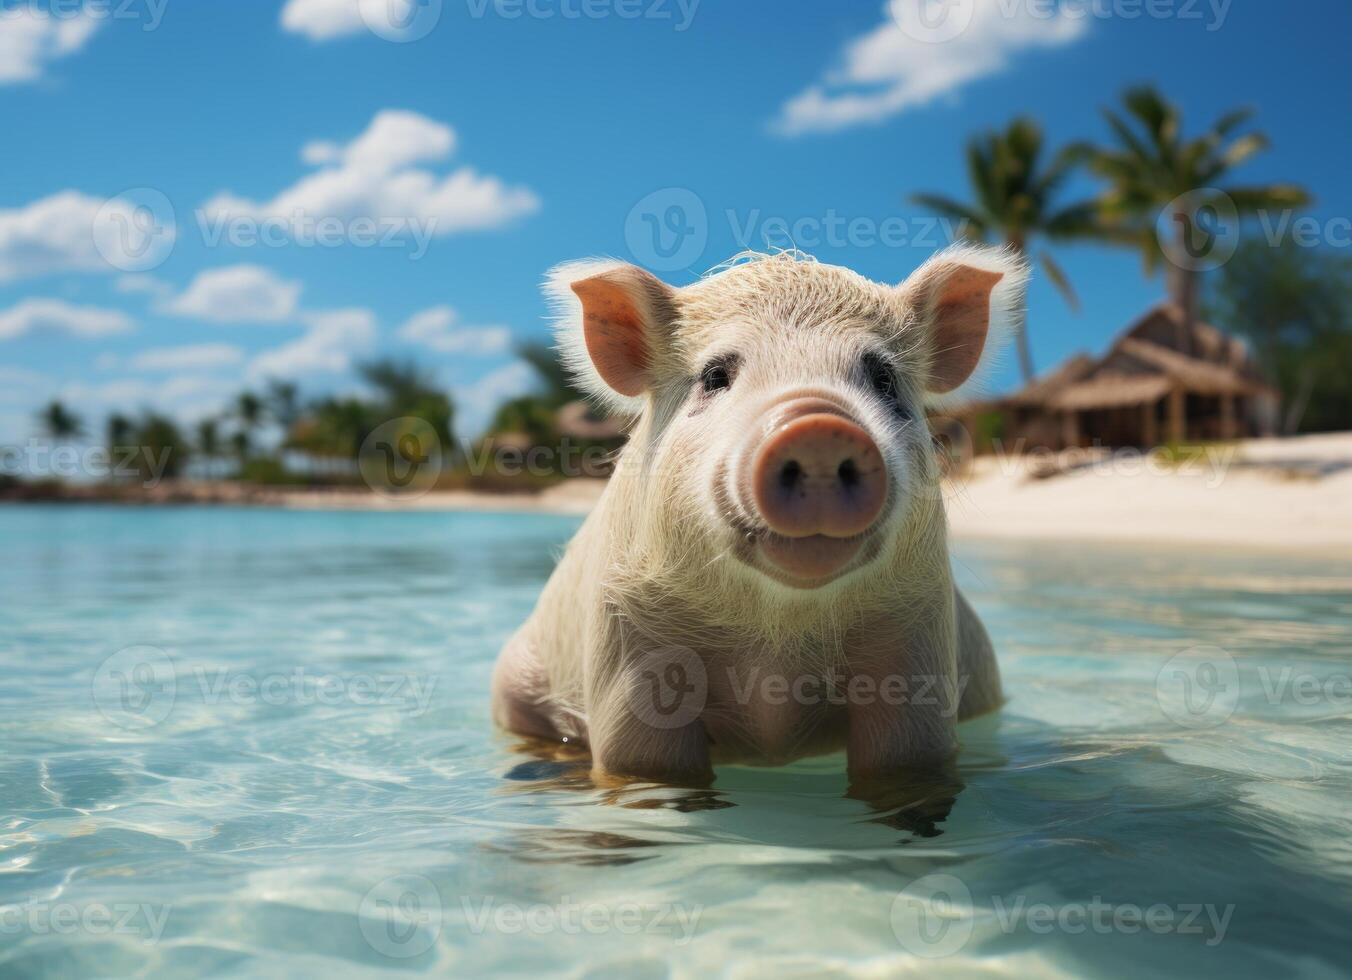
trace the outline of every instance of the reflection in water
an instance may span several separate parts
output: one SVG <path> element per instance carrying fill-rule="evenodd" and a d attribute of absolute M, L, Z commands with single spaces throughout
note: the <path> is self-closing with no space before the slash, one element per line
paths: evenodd
<path fill-rule="evenodd" d="M 998 647 L 1010 703 L 997 715 L 962 726 L 963 750 L 952 778 L 851 798 L 840 755 L 778 768 L 720 767 L 713 787 L 696 791 L 646 784 L 597 788 L 575 749 L 520 745 L 491 727 L 487 694 L 495 651 L 528 613 L 574 521 L 526 516 L 69 508 L 0 508 L 0 603 L 0 975 L 361 975 L 405 969 L 444 974 L 708 975 L 744 965 L 758 973 L 889 976 L 931 968 L 911 922 L 937 881 L 949 889 L 939 922 L 955 940 L 940 968 L 1023 976 L 1117 975 L 1127 963 L 1145 975 L 1336 975 L 1343 970 L 1352 912 L 1352 845 L 1347 831 L 1352 723 L 1343 684 L 1352 670 L 1352 565 L 1311 559 L 1001 543 L 959 548 L 954 565 Z M 176 675 L 162 721 L 139 728 L 95 700 L 98 664 L 133 644 L 162 649 Z M 1190 716 L 1161 674 L 1180 654 L 1204 646 L 1229 658 L 1238 687 Z M 54 906 L 140 908 L 127 932 L 51 929 Z M 1060 928 L 1056 915 L 1097 904 L 1126 916 L 1154 909 L 1168 928 Z M 265 700 L 246 683 L 293 676 L 336 678 L 336 698 Z M 359 680 L 384 678 L 426 698 L 364 699 Z M 1032 910 L 1052 909 L 1050 932 Z"/>

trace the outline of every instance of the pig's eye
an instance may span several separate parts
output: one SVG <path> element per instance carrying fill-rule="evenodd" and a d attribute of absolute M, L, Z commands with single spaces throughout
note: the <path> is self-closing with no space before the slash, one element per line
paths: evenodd
<path fill-rule="evenodd" d="M 729 358 L 719 358 L 707 364 L 703 369 L 700 376 L 701 385 L 704 392 L 710 393 L 729 388 L 732 382 L 733 363 Z"/>
<path fill-rule="evenodd" d="M 903 407 L 901 403 L 898 385 L 894 371 L 880 355 L 868 353 L 863 356 L 863 368 L 869 384 L 876 394 L 895 410 L 901 411 Z"/>

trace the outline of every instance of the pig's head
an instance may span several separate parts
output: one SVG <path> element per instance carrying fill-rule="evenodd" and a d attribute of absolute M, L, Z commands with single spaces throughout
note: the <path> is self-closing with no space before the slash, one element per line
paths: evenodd
<path fill-rule="evenodd" d="M 551 274 L 550 289 L 561 305 L 561 345 L 568 363 L 592 395 L 638 418 L 616 479 L 635 482 L 617 496 L 623 552 L 645 576 L 662 578 L 668 587 L 720 591 L 739 589 L 805 599 L 869 581 L 905 562 L 908 541 L 942 526 L 937 469 L 925 409 L 967 384 L 991 348 L 990 338 L 1021 313 L 1027 270 L 1009 251 L 958 246 L 937 255 L 899 286 L 874 283 L 846 269 L 784 255 L 752 257 L 684 288 L 674 288 L 636 267 L 612 261 L 565 264 Z"/>

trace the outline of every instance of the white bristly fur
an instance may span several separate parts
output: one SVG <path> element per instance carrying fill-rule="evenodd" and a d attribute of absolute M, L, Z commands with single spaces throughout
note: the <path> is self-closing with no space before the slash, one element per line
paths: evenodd
<path fill-rule="evenodd" d="M 553 733 L 595 743 L 614 731 L 624 700 L 609 692 L 633 669 L 623 648 L 635 639 L 698 649 L 703 656 L 806 670 L 825 669 L 848 659 L 843 643 L 863 625 L 884 623 L 899 643 L 919 637 L 939 676 L 964 675 L 972 705 L 984 711 L 1000 701 L 998 674 L 983 629 L 952 586 L 938 471 L 923 413 L 934 355 L 923 290 L 931 290 L 946 264 L 1002 273 L 992 298 L 991 337 L 977 373 L 989 365 L 992 349 L 1017 326 L 1028 276 L 1027 263 L 1009 250 L 957 245 L 935 256 L 898 287 L 875 283 L 847 269 L 804 260 L 794 253 L 742 256 L 685 288 L 669 290 L 674 321 L 650 325 L 647 391 L 630 399 L 610 390 L 591 363 L 584 337 L 582 307 L 570 284 L 627 266 L 609 258 L 567 263 L 550 271 L 545 288 L 556 317 L 558 347 L 581 387 L 605 405 L 636 415 L 635 425 L 605 494 L 564 555 L 530 620 L 507 647 L 495 676 L 495 714 L 507 727 L 527 728 L 518 718 L 536 711 Z M 783 586 L 736 557 L 739 534 L 727 515 L 739 507 L 736 492 L 719 493 L 720 467 L 746 450 L 768 405 L 805 393 L 820 393 L 845 407 L 877 444 L 888 464 L 891 501 L 875 559 L 826 586 L 807 590 Z M 910 413 L 887 411 L 860 376 L 862 352 L 884 349 Z M 701 365 L 727 352 L 740 356 L 738 375 L 732 387 L 702 408 L 696 401 Z M 643 745 L 619 746 L 619 757 L 649 759 L 664 752 L 658 731 L 623 729 Z M 947 404 L 972 388 L 969 381 L 941 400 Z M 934 747 L 948 736 L 933 732 Z"/>

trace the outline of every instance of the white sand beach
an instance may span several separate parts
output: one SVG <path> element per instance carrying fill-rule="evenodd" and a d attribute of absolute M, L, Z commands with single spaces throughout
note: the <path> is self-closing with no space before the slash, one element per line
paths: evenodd
<path fill-rule="evenodd" d="M 1168 460 L 1164 455 L 1121 452 L 1096 457 L 1086 453 L 1056 457 L 981 456 L 963 473 L 946 482 L 945 495 L 951 528 L 955 537 L 1119 541 L 1249 547 L 1344 553 L 1352 559 L 1352 432 L 1285 439 L 1256 440 L 1207 447 L 1192 458 Z M 333 508 L 506 511 L 585 514 L 599 497 L 605 482 L 579 478 L 534 495 L 506 495 L 453 492 L 394 499 L 366 493 L 277 493 L 270 503 L 299 508 Z"/>
<path fill-rule="evenodd" d="M 1226 545 L 1303 550 L 1341 551 L 1352 560 L 1352 433 L 1251 441 L 1211 448 L 1199 459 L 1168 465 L 1160 458 L 1124 453 L 1041 480 L 1030 474 L 1038 468 L 1034 461 L 981 457 L 966 476 L 950 482 L 946 497 L 951 529 L 957 537 L 982 537 L 1138 541 L 1200 545 Z"/>

